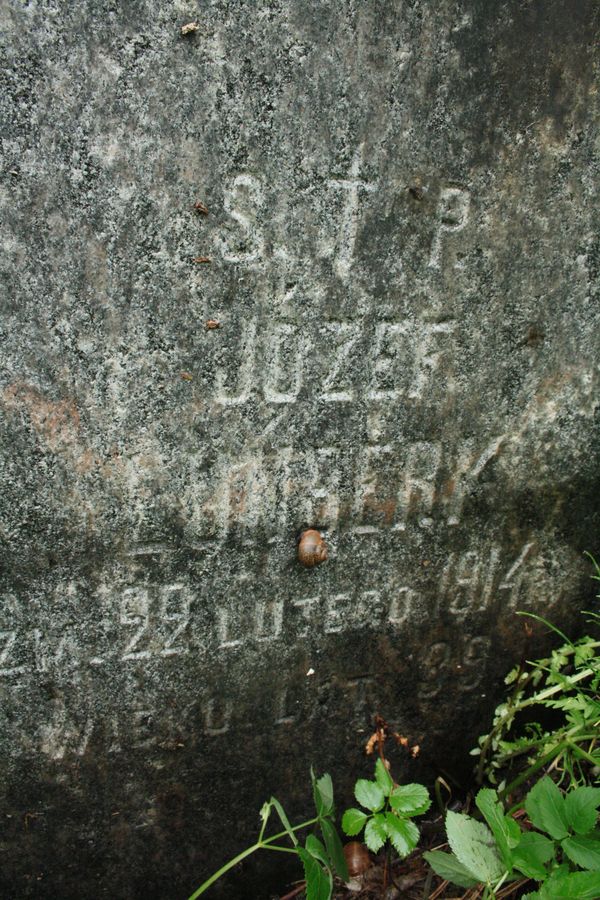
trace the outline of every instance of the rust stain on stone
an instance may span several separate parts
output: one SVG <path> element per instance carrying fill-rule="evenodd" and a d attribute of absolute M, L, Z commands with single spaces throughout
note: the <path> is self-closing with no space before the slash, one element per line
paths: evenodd
<path fill-rule="evenodd" d="M 368 496 L 364 502 L 364 513 L 373 514 L 381 518 L 379 520 L 387 525 L 391 525 L 394 519 L 398 505 L 396 498 L 382 499 L 372 496 Z"/>
<path fill-rule="evenodd" d="M 84 449 L 76 460 L 75 458 L 74 464 L 76 469 L 79 474 L 86 474 L 93 470 L 98 465 L 98 460 L 94 453 L 88 449 Z"/>
<path fill-rule="evenodd" d="M 442 485 L 440 489 L 439 494 L 440 498 L 445 499 L 449 498 L 453 495 L 456 488 L 456 477 L 452 476 L 445 481 Z"/>
<path fill-rule="evenodd" d="M 28 413 L 32 426 L 51 450 L 60 450 L 77 443 L 80 423 L 80 416 L 74 400 L 64 400 L 57 402 L 53 402 L 45 398 L 41 392 L 36 388 L 23 382 L 16 382 L 3 390 L 2 399 L 4 407 L 8 410 L 24 410 Z"/>

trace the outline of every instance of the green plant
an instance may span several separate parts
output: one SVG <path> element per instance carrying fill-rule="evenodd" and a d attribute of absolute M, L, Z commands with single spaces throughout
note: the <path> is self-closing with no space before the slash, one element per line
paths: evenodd
<path fill-rule="evenodd" d="M 522 900 L 596 900 L 600 895 L 600 830 L 596 826 L 600 801 L 600 788 L 585 786 L 572 788 L 565 796 L 548 776 L 543 776 L 529 792 L 525 800 L 525 809 L 534 830 L 523 831 L 512 816 L 506 815 L 495 791 L 484 787 L 477 795 L 476 804 L 488 825 L 479 822 L 468 816 L 447 811 L 446 827 L 451 853 L 434 850 L 423 855 L 438 875 L 462 887 L 469 888 L 481 883 L 485 885 L 483 898 L 494 898 L 502 885 L 523 875 L 540 883 L 539 889 Z"/>
<path fill-rule="evenodd" d="M 491 730 L 479 738 L 478 747 L 471 752 L 479 757 L 476 772 L 479 784 L 487 777 L 492 784 L 497 784 L 499 773 L 509 778 L 516 764 L 520 769 L 519 775 L 507 784 L 500 784 L 503 797 L 548 765 L 560 773 L 560 780 L 567 786 L 587 783 L 597 777 L 600 767 L 600 748 L 598 744 L 598 725 L 600 721 L 600 641 L 588 635 L 573 642 L 561 631 L 542 617 L 527 613 L 521 613 L 550 627 L 564 641 L 550 656 L 515 667 L 504 681 L 513 688 L 511 695 L 496 708 Z M 557 710 L 562 720 L 552 729 L 545 728 L 537 721 L 529 722 L 518 731 L 524 711 L 535 709 Z M 597 624 L 600 618 L 597 613 L 590 613 L 590 624 Z M 600 568 L 592 558 L 596 572 L 592 577 L 600 581 Z"/>
<path fill-rule="evenodd" d="M 262 823 L 258 839 L 255 843 L 232 859 L 206 880 L 188 899 L 193 900 L 202 894 L 215 882 L 240 862 L 259 849 L 296 854 L 302 862 L 306 881 L 306 900 L 330 900 L 333 886 L 333 875 L 335 871 L 344 881 L 350 880 L 340 839 L 334 824 L 334 804 L 332 779 L 327 773 L 317 780 L 311 769 L 311 779 L 317 816 L 292 827 L 283 808 L 277 799 L 273 797 L 262 806 L 260 813 Z M 274 810 L 284 826 L 283 831 L 269 837 L 264 837 L 269 817 Z M 319 826 L 323 840 L 312 833 L 307 836 L 303 848 L 298 841 L 297 832 L 315 826 Z M 291 842 L 291 847 L 276 843 L 287 837 Z"/>
<path fill-rule="evenodd" d="M 375 779 L 371 781 L 364 779 L 357 780 L 354 791 L 356 801 L 369 812 L 354 808 L 346 810 L 342 818 L 342 828 L 347 835 L 356 836 L 364 829 L 364 840 L 368 848 L 374 852 L 379 851 L 388 840 L 401 857 L 407 856 L 417 845 L 419 838 L 419 830 L 411 819 L 426 812 L 431 804 L 427 789 L 419 784 L 396 785 L 383 761 L 380 757 L 375 764 Z"/>

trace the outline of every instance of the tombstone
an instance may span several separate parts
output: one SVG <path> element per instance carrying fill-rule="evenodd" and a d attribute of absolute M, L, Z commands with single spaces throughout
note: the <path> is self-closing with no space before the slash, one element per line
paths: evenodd
<path fill-rule="evenodd" d="M 512 664 L 543 646 L 541 629 L 529 641 L 519 609 L 574 627 L 594 591 L 584 550 L 598 551 L 598 405 L 599 315 L 597 2 L 549 0 L 452 3 L 307 2 L 27 2 L 5 0 L 1 8 L 3 51 L 1 494 L 0 742 L 3 774 L 1 887 L 12 897 L 185 897 L 214 869 L 255 839 L 261 803 L 275 793 L 293 816 L 310 804 L 309 767 L 332 773 L 341 804 L 351 801 L 350 783 L 371 771 L 363 750 L 376 713 L 420 747 L 420 758 L 393 757 L 399 779 L 456 774 L 502 693 L 502 678 Z M 307 570 L 296 561 L 296 537 L 306 525 L 320 529 L 330 551 L 327 563 Z M 250 868 L 216 896 L 262 896 Z"/>

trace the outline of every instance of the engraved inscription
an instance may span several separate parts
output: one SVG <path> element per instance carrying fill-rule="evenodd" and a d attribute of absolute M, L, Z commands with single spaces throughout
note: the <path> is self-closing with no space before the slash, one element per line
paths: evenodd
<path fill-rule="evenodd" d="M 265 356 L 259 357 L 258 318 L 252 317 L 245 322 L 239 335 L 232 334 L 219 343 L 215 359 L 213 400 L 223 406 L 239 406 L 255 400 L 259 390 L 265 402 L 282 405 L 291 405 L 307 398 L 319 398 L 330 403 L 355 401 L 362 398 L 383 403 L 407 399 L 418 405 L 428 400 L 431 387 L 442 380 L 443 362 L 451 349 L 450 342 L 457 324 L 453 321 L 435 322 L 409 320 L 375 322 L 373 336 L 364 350 L 361 341 L 363 326 L 357 321 L 330 321 L 320 325 L 314 339 L 305 328 L 289 322 L 271 322 L 264 332 Z M 306 371 L 314 366 L 309 395 L 304 389 Z M 443 383 L 446 394 L 455 388 L 446 372 Z M 356 372 L 366 373 L 357 379 Z"/>
<path fill-rule="evenodd" d="M 259 222 L 259 214 L 264 204 L 264 194 L 261 183 L 256 177 L 246 173 L 235 176 L 231 185 L 224 193 L 224 208 L 235 225 L 230 228 L 230 233 L 221 239 L 223 260 L 230 263 L 252 264 L 261 259 L 264 251 L 264 240 L 262 228 Z"/>
<path fill-rule="evenodd" d="M 374 701 L 373 695 L 374 691 L 375 679 L 371 676 L 361 676 L 347 681 L 342 687 L 347 706 L 349 706 L 355 720 L 361 721 L 365 718 L 371 716 L 373 710 L 377 705 Z"/>
<path fill-rule="evenodd" d="M 59 637 L 53 640 L 40 629 L 34 629 L 32 633 L 33 641 L 33 650 L 35 662 L 35 667 L 38 672 L 46 672 L 64 669 L 70 666 L 75 666 L 79 665 L 77 641 L 72 628 L 67 627 Z"/>
<path fill-rule="evenodd" d="M 217 612 L 217 630 L 220 648 L 234 648 L 242 646 L 242 640 L 236 628 L 235 632 L 231 621 L 232 617 L 230 612 L 225 608 L 220 608 Z"/>
<path fill-rule="evenodd" d="M 0 676 L 11 676 L 23 673 L 26 668 L 22 665 L 14 665 L 15 648 L 17 643 L 17 631 L 0 631 Z"/>
<path fill-rule="evenodd" d="M 349 278 L 353 259 L 359 220 L 359 201 L 361 193 L 375 191 L 375 186 L 359 178 L 362 164 L 364 145 L 360 145 L 356 150 L 352 161 L 348 178 L 342 179 L 331 179 L 329 183 L 332 188 L 344 190 L 346 193 L 342 209 L 341 222 L 335 262 L 335 270 L 339 278 L 345 281 Z"/>
<path fill-rule="evenodd" d="M 51 722 L 40 727 L 39 731 L 41 752 L 56 761 L 62 760 L 67 754 L 73 754 L 77 756 L 83 756 L 89 743 L 94 727 L 94 718 L 90 715 L 81 723 L 75 721 L 68 712 L 63 700 L 57 700 L 55 704 L 54 714 Z"/>
<path fill-rule="evenodd" d="M 86 652 L 86 646 L 94 646 L 93 636 L 84 625 L 67 624 L 57 633 L 36 626 L 21 634 L 14 630 L 0 631 L 0 674 L 11 688 L 27 684 L 28 676 L 48 675 L 66 685 L 73 683 L 73 671 L 84 666 L 99 674 L 118 663 L 130 671 L 133 663 L 140 665 L 155 660 L 175 660 L 189 653 L 236 652 L 244 648 L 260 649 L 283 641 L 286 648 L 311 636 L 337 636 L 356 630 L 400 629 L 423 622 L 427 614 L 476 628 L 482 614 L 511 613 L 518 609 L 538 609 L 542 596 L 545 609 L 554 607 L 569 595 L 568 585 L 576 581 L 580 560 L 566 553 L 559 557 L 541 553 L 536 541 L 530 539 L 509 557 L 498 542 L 449 553 L 442 572 L 438 572 L 435 600 L 428 604 L 426 589 L 400 573 L 385 589 L 336 590 L 299 596 L 256 596 L 254 583 L 242 573 L 232 587 L 232 595 L 217 602 L 208 622 L 203 614 L 201 630 L 194 619 L 194 609 L 207 611 L 204 604 L 192 604 L 197 588 L 183 580 L 165 585 L 127 585 L 107 607 L 101 634 L 111 636 L 101 656 Z M 441 647 L 430 651 L 432 672 L 446 665 Z M 475 643 L 469 652 L 474 659 L 480 652 Z"/>
<path fill-rule="evenodd" d="M 389 611 L 388 619 L 389 623 L 395 626 L 403 626 L 410 622 L 412 615 L 414 611 L 420 603 L 420 599 L 416 591 L 409 587 L 404 586 L 397 589 L 392 598 Z"/>
<path fill-rule="evenodd" d="M 390 400 L 398 398 L 401 392 L 400 384 L 403 380 L 399 371 L 406 358 L 406 354 L 402 352 L 402 342 L 407 338 L 408 330 L 406 323 L 392 323 L 385 322 L 376 324 L 373 355 L 372 378 L 372 385 L 368 397 L 373 400 Z"/>
<path fill-rule="evenodd" d="M 281 635 L 283 620 L 283 600 L 273 600 L 268 602 L 260 600 L 257 604 L 255 614 L 255 633 L 257 640 L 264 642 L 276 639 Z"/>
<path fill-rule="evenodd" d="M 440 268 L 443 245 L 443 238 L 445 234 L 462 230 L 468 223 L 470 203 L 470 195 L 468 191 L 462 188 L 454 187 L 448 187 L 441 190 L 437 211 L 437 228 L 434 236 L 429 263 L 429 268 Z"/>
<path fill-rule="evenodd" d="M 448 678 L 452 678 L 457 688 L 463 692 L 473 692 L 485 677 L 485 663 L 489 655 L 491 640 L 486 636 L 477 635 L 473 636 L 466 635 L 460 644 L 451 644 L 447 641 L 434 642 L 421 660 L 421 681 L 418 693 L 420 698 L 424 700 L 433 699 L 446 690 Z"/>
<path fill-rule="evenodd" d="M 267 402 L 280 403 L 292 403 L 296 401 L 301 390 L 303 378 L 303 371 L 307 348 L 307 341 L 300 329 L 293 325 L 283 323 L 275 326 L 272 330 L 268 344 L 269 348 L 265 370 L 265 376 L 264 395 Z"/>
<path fill-rule="evenodd" d="M 184 637 L 190 621 L 190 600 L 185 587 L 181 584 L 173 584 L 162 589 L 160 603 L 160 616 L 164 624 L 168 626 L 163 647 L 160 652 L 162 656 L 169 656 L 187 653 L 189 648 L 184 644 Z"/>
<path fill-rule="evenodd" d="M 291 709 L 297 702 L 294 704 L 289 696 L 291 692 L 288 687 L 283 687 L 278 692 L 275 699 L 275 704 L 276 716 L 274 724 L 279 726 L 286 725 L 290 725 L 296 722 L 298 718 L 298 714 Z"/>
<path fill-rule="evenodd" d="M 142 642 L 147 642 L 149 622 L 149 595 L 146 588 L 126 588 L 122 595 L 120 623 L 125 626 L 129 626 L 133 629 L 133 633 L 125 647 L 121 657 L 124 660 L 146 659 L 150 657 L 150 651 L 142 646 Z"/>
<path fill-rule="evenodd" d="M 245 327 L 236 362 L 226 366 L 221 366 L 216 369 L 215 384 L 215 400 L 219 403 L 226 406 L 235 406 L 246 403 L 251 397 L 253 386 L 254 360 L 256 344 L 257 326 L 256 320 L 251 319 Z M 231 374 L 235 372 L 235 377 Z"/>
<path fill-rule="evenodd" d="M 322 388 L 322 398 L 328 402 L 347 402 L 354 400 L 355 394 L 350 378 L 352 367 L 353 357 L 360 334 L 359 324 L 347 322 L 330 322 L 325 326 L 326 348 L 334 347 L 331 362 L 325 365 L 325 373 Z"/>
<path fill-rule="evenodd" d="M 442 458 L 442 448 L 439 443 L 427 442 L 417 442 L 409 446 L 407 462 L 403 481 L 399 495 L 399 517 L 394 526 L 397 530 L 405 531 L 409 517 L 414 513 L 418 514 L 420 527 L 430 527 L 433 523 L 431 515 L 436 497 L 436 486 L 438 473 Z"/>
<path fill-rule="evenodd" d="M 225 701 L 212 698 L 206 703 L 205 716 L 205 730 L 208 735 L 213 736 L 217 736 L 227 733 L 230 729 L 233 710 L 233 703 L 229 700 Z"/>
<path fill-rule="evenodd" d="M 438 602 L 442 603 L 448 600 L 448 608 L 457 619 L 462 619 L 469 614 L 477 613 L 487 610 L 497 597 L 501 598 L 502 608 L 506 611 L 515 611 L 522 601 L 525 573 L 525 563 L 533 556 L 534 542 L 526 542 L 516 559 L 505 568 L 501 564 L 501 547 L 492 545 L 489 550 L 468 550 L 461 554 L 450 554 L 441 576 L 438 591 Z"/>

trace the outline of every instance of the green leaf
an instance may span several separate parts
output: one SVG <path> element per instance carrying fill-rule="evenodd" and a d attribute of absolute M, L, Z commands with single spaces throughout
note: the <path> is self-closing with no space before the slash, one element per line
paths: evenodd
<path fill-rule="evenodd" d="M 331 875 L 328 871 L 324 870 L 317 860 L 305 849 L 298 847 L 297 851 L 301 859 L 303 864 L 306 883 L 306 900 L 330 900 L 332 892 L 333 882 Z"/>
<path fill-rule="evenodd" d="M 458 814 L 449 810 L 446 815 L 446 826 L 449 845 L 457 858 L 469 871 L 477 881 L 489 883 L 500 878 L 504 871 L 503 863 L 497 849 L 493 835 L 486 826 L 465 815 Z"/>
<path fill-rule="evenodd" d="M 284 827 L 294 846 L 298 846 L 298 841 L 287 816 L 281 804 L 275 797 L 271 797 L 269 802 L 275 809 Z M 262 809 L 261 814 L 262 816 Z"/>
<path fill-rule="evenodd" d="M 328 869 L 330 864 L 324 845 L 316 836 L 311 834 L 306 838 L 305 847 L 309 854 L 324 864 Z"/>
<path fill-rule="evenodd" d="M 554 858 L 555 852 L 554 843 L 544 835 L 534 832 L 524 832 L 521 836 L 518 846 L 512 850 L 513 866 L 529 877 L 540 881 L 548 877 L 544 864 Z"/>
<path fill-rule="evenodd" d="M 393 781 L 381 758 L 378 758 L 375 767 L 375 779 L 386 797 L 391 793 L 394 785 Z"/>
<path fill-rule="evenodd" d="M 539 891 L 539 900 L 597 900 L 600 896 L 600 876 L 595 872 L 582 872 L 567 874 L 558 872 L 550 877 L 541 887 Z"/>
<path fill-rule="evenodd" d="M 328 819 L 320 819 L 320 825 L 329 859 L 335 871 L 344 882 L 349 881 L 350 877 L 343 851 L 343 847 L 337 831 L 332 822 Z"/>
<path fill-rule="evenodd" d="M 576 649 L 574 657 L 574 664 L 578 669 L 583 670 L 586 663 L 591 665 L 592 668 L 596 669 L 596 663 L 595 658 L 597 654 L 597 651 L 593 643 L 581 646 Z"/>
<path fill-rule="evenodd" d="M 376 782 L 370 781 L 364 779 L 360 779 L 356 782 L 354 791 L 357 801 L 364 807 L 374 812 L 379 811 L 383 806 L 385 802 L 385 797 L 382 789 Z"/>
<path fill-rule="evenodd" d="M 596 649 L 591 638 L 585 638 L 578 642 L 577 641 L 574 657 L 574 662 L 575 666 L 579 666 L 584 662 L 594 657 L 596 653 Z"/>
<path fill-rule="evenodd" d="M 367 814 L 355 808 L 351 808 L 346 810 L 342 818 L 342 828 L 345 833 L 350 836 L 356 835 L 360 832 L 368 817 Z"/>
<path fill-rule="evenodd" d="M 373 852 L 378 852 L 384 844 L 387 838 L 387 832 L 384 814 L 378 813 L 369 819 L 365 828 L 364 840 L 368 848 Z"/>
<path fill-rule="evenodd" d="M 421 784 L 412 783 L 411 784 L 395 786 L 389 799 L 390 806 L 398 812 L 411 816 L 421 815 L 429 809 L 431 802 L 427 789 Z"/>
<path fill-rule="evenodd" d="M 478 880 L 472 877 L 470 872 L 454 855 L 440 851 L 428 851 L 423 853 L 423 856 L 430 865 L 436 874 L 445 880 L 464 888 L 469 888 L 477 884 Z"/>
<path fill-rule="evenodd" d="M 400 857 L 405 857 L 415 849 L 419 839 L 419 831 L 415 824 L 409 820 L 397 817 L 393 812 L 388 812 L 385 817 L 385 822 L 387 834 L 390 840 Z"/>
<path fill-rule="evenodd" d="M 564 798 L 556 785 L 548 776 L 543 776 L 529 792 L 525 800 L 525 808 L 533 825 L 537 828 L 548 833 L 553 839 L 560 840 L 567 836 L 568 832 Z"/>
<path fill-rule="evenodd" d="M 506 685 L 510 685 L 517 680 L 521 673 L 521 666 L 517 665 L 511 670 L 505 678 L 504 681 Z"/>
<path fill-rule="evenodd" d="M 265 802 L 261 808 L 259 815 L 261 819 L 264 823 L 268 820 L 272 806 L 269 802 Z"/>
<path fill-rule="evenodd" d="M 319 816 L 325 816 L 332 815 L 334 807 L 333 788 L 332 780 L 330 774 L 324 774 L 321 778 L 316 779 L 313 771 L 311 768 L 311 777 L 313 785 L 313 792 L 316 809 Z"/>
<path fill-rule="evenodd" d="M 595 788 L 588 786 L 582 786 L 569 791 L 565 797 L 565 810 L 567 822 L 570 828 L 578 834 L 585 834 L 594 828 L 597 818 L 597 809 L 600 804 L 600 788 Z"/>
<path fill-rule="evenodd" d="M 503 808 L 498 799 L 495 791 L 483 788 L 479 791 L 476 798 L 476 804 L 484 816 L 495 838 L 499 850 L 507 869 L 512 869 L 512 858 L 511 851 L 519 842 L 521 831 L 515 820 L 504 814 Z"/>
<path fill-rule="evenodd" d="M 561 846 L 569 858 L 581 868 L 600 872 L 600 833 L 596 837 L 579 835 L 567 838 L 563 840 Z"/>

